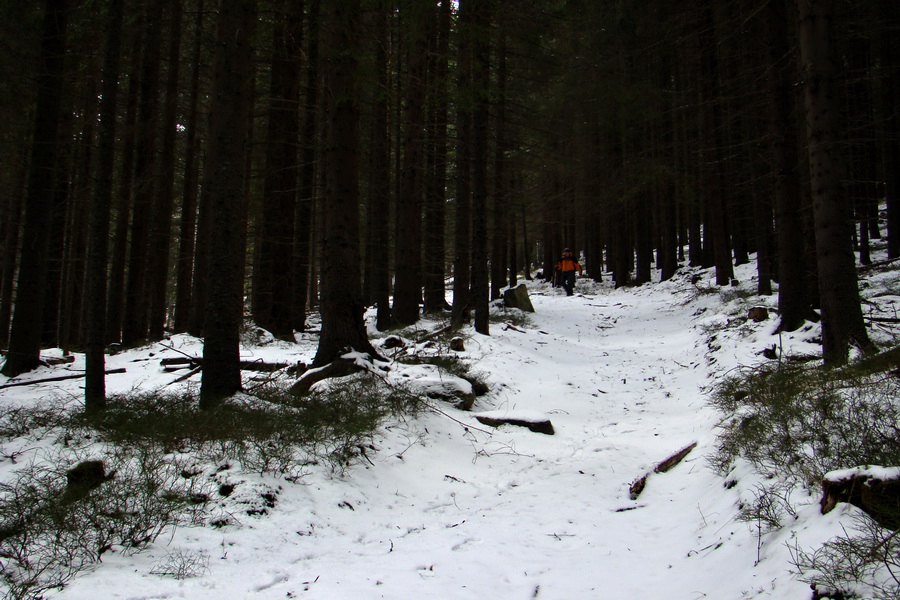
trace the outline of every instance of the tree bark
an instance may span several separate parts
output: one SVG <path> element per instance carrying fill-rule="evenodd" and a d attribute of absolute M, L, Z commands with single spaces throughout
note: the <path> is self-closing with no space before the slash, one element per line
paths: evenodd
<path fill-rule="evenodd" d="M 321 267 L 321 304 L 322 330 L 313 366 L 318 367 L 328 364 L 351 349 L 375 357 L 379 356 L 368 340 L 363 320 L 364 308 L 361 289 L 361 261 L 359 243 L 359 110 L 357 104 L 358 50 L 360 9 L 358 0 L 328 0 L 323 17 L 328 30 L 323 48 L 328 55 L 324 74 L 326 138 L 324 153 L 324 192 L 327 209 L 323 215 L 323 259 Z"/>
<path fill-rule="evenodd" d="M 203 369 L 200 393 L 200 409 L 212 409 L 226 397 L 241 390 L 239 334 L 242 320 L 243 267 L 245 215 L 245 190 L 250 112 L 253 102 L 250 83 L 253 73 L 251 44 L 256 16 L 256 0 L 230 0 L 221 5 L 218 20 L 217 49 L 214 69 L 215 81 L 212 98 L 209 144 L 218 148 L 214 161 L 206 167 L 213 175 L 210 192 L 212 233 L 210 242 L 208 292 L 204 332 Z"/>
<path fill-rule="evenodd" d="M 433 22 L 432 15 L 434 3 L 430 0 L 404 0 L 401 4 L 401 16 L 405 21 L 406 59 L 407 64 L 405 87 L 406 92 L 402 144 L 402 166 L 400 174 L 400 187 L 397 204 L 397 226 L 395 242 L 395 279 L 392 315 L 396 324 L 402 326 L 413 325 L 419 318 L 419 309 L 421 298 L 422 209 L 424 190 L 425 114 L 427 57 Z"/>
<path fill-rule="evenodd" d="M 41 65 L 37 80 L 38 86 L 32 144 L 31 164 L 24 213 L 23 242 L 10 335 L 9 349 L 1 373 L 9 377 L 15 376 L 39 366 L 49 239 L 51 209 L 57 188 L 62 185 L 61 176 L 58 171 L 59 139 L 59 126 L 62 115 L 62 101 L 68 6 L 67 0 L 46 0 L 40 58 Z"/>
<path fill-rule="evenodd" d="M 194 21 L 194 39 L 192 49 L 192 65 L 189 101 L 185 126 L 185 135 L 184 176 L 179 233 L 179 244 L 176 268 L 176 294 L 173 329 L 175 333 L 187 331 L 189 324 L 192 300 L 192 284 L 194 273 L 194 259 L 196 236 L 198 187 L 199 171 L 197 167 L 199 117 L 200 77 L 202 51 L 204 0 L 199 0 Z"/>
<path fill-rule="evenodd" d="M 313 269 L 312 260 L 312 227 L 316 194 L 317 162 L 319 138 L 317 125 L 321 114 L 319 107 L 319 36 L 320 4 L 319 0 L 311 0 L 307 15 L 308 25 L 305 29 L 307 41 L 307 50 L 304 116 L 301 137 L 301 164 L 299 172 L 299 192 L 295 214 L 294 229 L 294 244 L 292 266 L 292 306 L 291 313 L 292 327 L 294 331 L 304 331 L 306 327 L 306 313 L 310 288 L 311 273 Z"/>
<path fill-rule="evenodd" d="M 108 265 L 110 220 L 112 193 L 112 177 L 115 154 L 117 98 L 124 5 L 124 0 L 111 0 L 107 11 L 106 42 L 104 54 L 103 79 L 99 119 L 98 152 L 93 193 L 90 212 L 90 234 L 88 251 L 87 323 L 87 339 L 85 358 L 85 413 L 92 414 L 102 411 L 106 404 L 105 370 L 107 269 Z"/>
<path fill-rule="evenodd" d="M 291 263 L 294 240 L 294 218 L 297 200 L 298 170 L 298 144 L 300 132 L 301 64 L 303 25 L 302 6 L 296 8 L 291 1 L 283 2 L 275 22 L 271 69 L 264 191 L 257 260 L 253 271 L 254 299 L 253 315 L 256 323 L 280 339 L 293 341 L 291 306 L 292 294 Z"/>
<path fill-rule="evenodd" d="M 158 172 L 159 161 L 157 153 L 159 122 L 160 37 L 162 0 L 151 0 L 144 9 L 144 31 L 140 78 L 140 93 L 137 122 L 134 191 L 128 266 L 125 291 L 125 306 L 122 335 L 123 343 L 128 346 L 134 346 L 145 341 L 148 337 L 149 317 L 149 287 L 151 266 L 149 257 L 150 237 L 150 224 L 153 217 L 161 182 Z"/>
<path fill-rule="evenodd" d="M 846 363 L 851 344 L 866 352 L 872 348 L 862 317 L 852 244 L 852 225 L 840 183 L 844 166 L 836 142 L 838 113 L 833 82 L 836 67 L 832 55 L 832 34 L 833 0 L 798 0 L 799 35 L 805 85 L 804 92 L 810 173 L 816 240 L 816 250 L 822 318 L 823 357 L 827 365 L 840 365 Z"/>
<path fill-rule="evenodd" d="M 472 81 L 474 105 L 472 121 L 472 299 L 475 313 L 474 326 L 477 333 L 489 335 L 489 292 L 487 210 L 487 140 L 489 123 L 490 45 L 490 14 L 484 1 L 475 0 L 472 14 L 473 40 L 472 46 L 473 54 Z M 467 4 L 474 0 L 463 0 Z"/>
<path fill-rule="evenodd" d="M 471 47 L 471 0 L 464 0 L 459 6 L 459 23 L 457 73 L 457 101 L 456 124 L 457 135 L 456 154 L 456 186 L 454 227 L 453 288 L 453 296 L 451 320 L 455 327 L 460 327 L 467 321 L 471 306 L 470 292 L 471 274 L 471 180 L 472 164 L 470 148 L 472 136 L 472 121 L 471 66 L 472 62 Z"/>

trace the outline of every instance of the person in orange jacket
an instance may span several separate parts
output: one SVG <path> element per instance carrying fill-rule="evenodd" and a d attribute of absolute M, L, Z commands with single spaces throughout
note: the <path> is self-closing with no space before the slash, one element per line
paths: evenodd
<path fill-rule="evenodd" d="M 567 297 L 573 295 L 577 270 L 578 276 L 582 275 L 582 268 L 570 249 L 566 248 L 563 252 L 560 259 L 556 265 L 556 269 L 560 276 L 562 287 L 565 289 Z"/>

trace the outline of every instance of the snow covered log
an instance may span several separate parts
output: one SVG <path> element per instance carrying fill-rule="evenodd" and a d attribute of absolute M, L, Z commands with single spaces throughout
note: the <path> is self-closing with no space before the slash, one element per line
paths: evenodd
<path fill-rule="evenodd" d="M 294 365 L 284 362 L 279 362 L 273 363 L 260 360 L 241 360 L 239 369 L 243 370 L 263 372 L 272 372 L 292 366 L 300 367 L 303 371 L 305 366 L 300 363 Z M 197 366 L 201 366 L 203 361 L 202 357 L 186 357 L 169 357 L 161 359 L 160 363 L 166 371 L 177 370 L 184 368 L 193 368 Z"/>
<path fill-rule="evenodd" d="M 554 435 L 555 431 L 551 422 L 546 416 L 538 413 L 533 413 L 526 411 L 504 412 L 493 411 L 474 415 L 477 420 L 485 425 L 496 427 L 507 424 L 526 428 L 533 432 L 549 435 Z"/>
<path fill-rule="evenodd" d="M 665 473 L 681 462 L 696 446 L 698 442 L 693 442 L 667 458 L 656 465 L 652 471 L 645 474 L 634 481 L 629 487 L 629 495 L 632 500 L 636 500 L 645 488 L 648 477 L 654 473 Z"/>
<path fill-rule="evenodd" d="M 900 530 L 900 467 L 865 466 L 835 471 L 826 474 L 823 481 L 823 493 L 820 503 L 822 515 L 828 513 L 841 501 L 854 505 L 868 514 L 883 527 L 893 530 Z"/>

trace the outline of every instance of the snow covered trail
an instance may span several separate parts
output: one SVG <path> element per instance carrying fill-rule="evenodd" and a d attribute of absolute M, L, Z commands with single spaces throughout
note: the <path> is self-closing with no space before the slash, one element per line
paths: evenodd
<path fill-rule="evenodd" d="M 752 568 L 765 551 L 746 524 L 735 522 L 740 492 L 728 488 L 706 465 L 718 416 L 706 405 L 701 388 L 708 383 L 705 344 L 692 311 L 676 293 L 596 287 L 569 298 L 537 285 L 531 296 L 536 309 L 530 328 L 492 327 L 492 336 L 470 336 L 466 354 L 495 386 L 495 394 L 476 410 L 542 412 L 551 418 L 557 434 L 548 436 L 509 426 L 494 430 L 479 424 L 471 415 L 445 406 L 443 410 L 470 427 L 436 413 L 388 428 L 370 465 L 354 467 L 345 477 L 315 472 L 296 485 L 273 479 L 267 481 L 282 488 L 276 508 L 266 517 L 241 516 L 239 527 L 182 529 L 139 556 L 109 555 L 102 566 L 76 580 L 58 596 L 64 600 L 249 599 L 473 599 L 669 599 L 802 598 L 809 592 L 800 582 L 782 581 L 777 594 L 771 588 L 785 566 Z M 149 573 L 173 548 L 202 553 L 210 559 L 208 574 L 179 581 Z M 634 501 L 629 496 L 629 484 L 672 454 L 694 441 L 699 446 L 670 472 L 649 476 L 645 491 Z"/>

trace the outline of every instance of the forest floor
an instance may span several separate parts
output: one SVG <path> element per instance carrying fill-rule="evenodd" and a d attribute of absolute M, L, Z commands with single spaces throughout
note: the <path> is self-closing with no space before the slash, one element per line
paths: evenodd
<path fill-rule="evenodd" d="M 278 500 L 265 514 L 249 515 L 234 504 L 221 504 L 231 517 L 226 527 L 197 526 L 176 528 L 136 555 L 113 548 L 97 565 L 45 597 L 72 600 L 376 599 L 631 599 L 675 600 L 757 598 L 802 600 L 812 594 L 790 563 L 796 549 L 813 549 L 841 531 L 854 509 L 846 508 L 821 516 L 816 491 L 796 490 L 791 498 L 797 518 L 775 532 L 739 519 L 741 506 L 751 501 L 764 476 L 739 463 L 725 479 L 709 466 L 722 416 L 708 402 L 709 387 L 732 369 L 768 361 L 760 353 L 774 345 L 781 355 L 818 355 L 818 326 L 810 324 L 794 334 L 776 335 L 776 297 L 755 296 L 755 274 L 750 265 L 738 268 L 736 287 L 716 289 L 712 272 L 684 269 L 672 281 L 616 290 L 609 282 L 578 281 L 575 297 L 540 282 L 527 282 L 535 311 L 526 323 L 506 321 L 498 310 L 489 337 L 464 330 L 465 351 L 455 353 L 490 383 L 491 393 L 478 399 L 472 413 L 445 404 L 416 418 L 391 421 L 380 430 L 367 457 L 342 472 L 315 465 L 295 481 L 231 468 L 229 481 L 240 488 L 273 490 Z M 196 385 L 196 379 L 169 386 L 181 373 L 162 371 L 159 358 L 200 352 L 199 340 L 176 335 L 166 342 L 109 356 L 109 368 L 126 368 L 126 373 L 109 375 L 110 392 Z M 315 335 L 302 335 L 295 345 L 266 339 L 242 349 L 247 360 L 310 362 L 315 350 Z M 52 396 L 79 403 L 80 380 L 0 389 L 4 405 L 26 404 Z M 893 274 L 873 272 L 863 284 L 867 313 L 889 314 L 900 301 Z M 4 441 L 0 477 L 7 481 L 22 464 L 39 459 L 46 446 Z M 556 433 L 548 436 L 515 426 L 485 427 L 475 417 L 485 412 L 529 420 L 549 418 Z M 179 555 L 202 557 L 204 567 L 183 580 L 160 573 L 159 566 Z M 697 446 L 666 473 L 651 473 L 657 464 L 693 443 Z M 78 354 L 75 363 L 28 374 L 18 380 L 37 379 L 84 367 Z M 771 317 L 758 323 L 746 317 L 753 306 L 768 307 Z M 629 486 L 649 472 L 643 492 L 633 500 Z M 872 333 L 881 344 L 891 341 L 895 333 L 886 328 Z M 441 324 L 422 321 L 420 334 Z M 376 347 L 385 340 L 373 331 Z"/>

